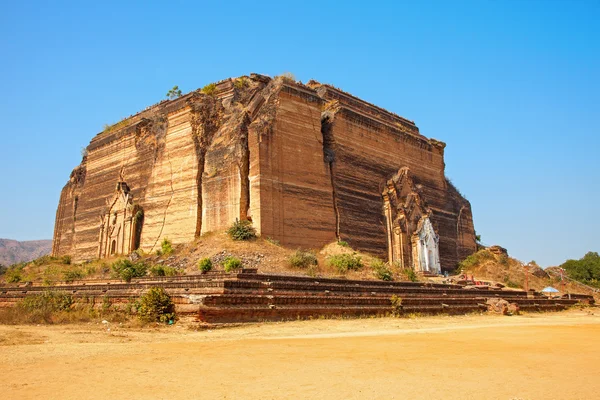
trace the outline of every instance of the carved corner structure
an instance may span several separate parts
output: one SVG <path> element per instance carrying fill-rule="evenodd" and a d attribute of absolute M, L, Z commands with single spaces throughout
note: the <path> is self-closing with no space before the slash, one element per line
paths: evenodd
<path fill-rule="evenodd" d="M 105 211 L 100 217 L 100 224 L 98 248 L 98 258 L 103 258 L 120 254 L 129 254 L 139 247 L 143 221 L 143 212 L 140 206 L 134 205 L 133 196 L 127 183 L 121 181 L 116 184 L 115 192 L 112 198 L 108 203 Z"/>
<path fill-rule="evenodd" d="M 441 273 L 439 250 L 439 237 L 433 228 L 430 218 L 433 213 L 424 200 L 410 175 L 410 170 L 406 167 L 399 170 L 387 183 L 382 195 L 383 199 L 383 212 L 385 217 L 387 238 L 388 260 L 398 265 L 402 268 L 411 268 L 417 271 L 435 273 Z"/>

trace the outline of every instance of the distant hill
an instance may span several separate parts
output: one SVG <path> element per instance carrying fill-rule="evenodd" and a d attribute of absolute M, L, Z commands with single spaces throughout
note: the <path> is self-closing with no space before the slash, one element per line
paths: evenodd
<path fill-rule="evenodd" d="M 52 240 L 19 241 L 8 239 L 0 239 L 0 264 L 7 266 L 17 263 L 29 261 L 50 253 L 52 249 Z"/>

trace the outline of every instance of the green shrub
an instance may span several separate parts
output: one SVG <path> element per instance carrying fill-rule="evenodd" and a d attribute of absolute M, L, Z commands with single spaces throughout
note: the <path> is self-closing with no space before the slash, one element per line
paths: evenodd
<path fill-rule="evenodd" d="M 506 286 L 508 286 L 510 288 L 521 288 L 521 286 L 517 283 L 509 279 L 507 279 L 506 281 L 505 279 Z"/>
<path fill-rule="evenodd" d="M 343 241 L 341 240 L 337 242 L 338 245 L 342 247 L 349 247 L 349 245 L 347 241 Z"/>
<path fill-rule="evenodd" d="M 70 255 L 64 255 L 61 259 L 62 263 L 68 265 L 72 264 L 71 263 L 72 259 Z"/>
<path fill-rule="evenodd" d="M 274 239 L 270 237 L 267 237 L 265 240 L 269 243 L 274 245 L 276 246 L 280 246 L 280 242 L 279 241 Z"/>
<path fill-rule="evenodd" d="M 223 264 L 225 272 L 229 272 L 242 268 L 242 263 L 240 259 L 232 256 L 231 256 L 224 258 Z"/>
<path fill-rule="evenodd" d="M 149 271 L 152 276 L 174 276 L 178 275 L 178 270 L 175 268 L 170 266 L 166 266 L 159 264 L 158 265 L 154 265 L 149 268 Z"/>
<path fill-rule="evenodd" d="M 252 239 L 256 237 L 256 232 L 250 221 L 246 220 L 238 220 L 237 218 L 233 225 L 227 230 L 227 234 L 234 240 L 242 241 L 243 240 L 248 240 Z"/>
<path fill-rule="evenodd" d="M 171 241 L 168 238 L 164 237 L 161 243 L 161 249 L 157 250 L 157 255 L 160 256 L 164 255 L 166 256 L 170 255 L 173 251 L 172 245 Z"/>
<path fill-rule="evenodd" d="M 111 267 L 114 276 L 123 280 L 130 282 L 132 278 L 139 277 L 146 275 L 148 268 L 146 264 L 142 262 L 134 263 L 127 259 L 121 259 L 114 262 Z"/>
<path fill-rule="evenodd" d="M 397 316 L 401 315 L 403 311 L 402 298 L 396 295 L 392 295 L 390 299 L 391 304 L 392 308 L 392 314 L 393 316 Z"/>
<path fill-rule="evenodd" d="M 404 271 L 404 273 L 409 281 L 413 282 L 417 282 L 418 281 L 418 277 L 415 271 L 411 268 L 406 268 Z"/>
<path fill-rule="evenodd" d="M 375 259 L 371 264 L 372 269 L 373 267 L 375 277 L 376 277 L 381 280 L 386 281 L 391 281 L 393 280 L 393 276 L 392 272 L 384 262 L 378 259 Z"/>
<path fill-rule="evenodd" d="M 9 268 L 1 264 L 0 265 L 0 275 L 4 275 L 8 269 Z"/>
<path fill-rule="evenodd" d="M 48 312 L 65 311 L 70 309 L 73 303 L 73 299 L 72 296 L 64 292 L 54 291 L 44 291 L 43 293 L 28 295 L 24 298 L 21 301 L 18 305 L 24 310 L 28 312 Z"/>
<path fill-rule="evenodd" d="M 215 94 L 216 90 L 216 85 L 215 83 L 212 83 L 208 84 L 201 89 L 201 92 L 207 95 L 211 96 Z"/>
<path fill-rule="evenodd" d="M 198 261 L 198 266 L 199 270 L 203 273 L 210 272 L 208 271 L 212 270 L 213 264 L 210 258 L 204 258 Z"/>
<path fill-rule="evenodd" d="M 66 283 L 70 283 L 76 280 L 80 280 L 84 277 L 84 273 L 81 269 L 77 268 L 73 268 L 63 272 L 63 279 Z"/>
<path fill-rule="evenodd" d="M 357 270 L 363 267 L 361 257 L 355 254 L 340 254 L 328 257 L 327 262 L 328 265 L 336 268 L 339 273 L 343 274 L 350 270 Z"/>
<path fill-rule="evenodd" d="M 42 265 L 51 263 L 59 260 L 59 259 L 50 255 L 45 255 L 43 256 L 38 258 L 32 261 L 32 263 L 36 266 L 40 266 Z"/>
<path fill-rule="evenodd" d="M 590 251 L 584 255 L 581 259 L 577 260 L 570 259 L 563 263 L 560 267 L 565 269 L 569 277 L 585 284 L 600 288 L 599 279 L 600 281 L 600 255 L 596 252 L 592 252 Z"/>
<path fill-rule="evenodd" d="M 18 264 L 10 267 L 6 270 L 5 275 L 5 281 L 8 283 L 17 283 L 22 281 L 23 280 L 23 276 L 22 271 L 23 273 L 24 264 Z"/>
<path fill-rule="evenodd" d="M 472 268 L 484 262 L 484 261 L 491 260 L 495 259 L 494 255 L 486 249 L 484 249 L 470 255 L 465 259 L 459 263 L 459 269 L 463 272 Z"/>
<path fill-rule="evenodd" d="M 94 275 L 97 271 L 97 267 L 92 265 L 88 265 L 84 267 L 84 269 L 85 275 L 89 276 Z"/>
<path fill-rule="evenodd" d="M 154 287 L 148 290 L 145 294 L 140 297 L 136 303 L 136 305 L 138 316 L 142 321 L 149 322 L 159 322 L 166 323 L 174 321 L 176 317 L 174 303 L 164 288 Z"/>
<path fill-rule="evenodd" d="M 298 268 L 308 268 L 309 266 L 313 266 L 318 264 L 317 257 L 313 252 L 300 250 L 297 250 L 289 256 L 288 261 L 290 266 Z"/>

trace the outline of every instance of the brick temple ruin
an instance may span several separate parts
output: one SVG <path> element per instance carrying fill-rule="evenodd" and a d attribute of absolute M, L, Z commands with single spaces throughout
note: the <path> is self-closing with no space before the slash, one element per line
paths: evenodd
<path fill-rule="evenodd" d="M 53 245 L 53 256 L 70 255 L 77 261 L 129 253 L 139 248 L 147 252 L 156 251 L 164 237 L 176 244 L 189 243 L 206 232 L 226 230 L 236 219 L 251 220 L 258 233 L 290 247 L 317 248 L 336 240 L 345 240 L 354 248 L 418 270 L 436 273 L 454 268 L 458 262 L 477 249 L 470 205 L 444 175 L 444 143 L 423 136 L 413 122 L 328 85 L 312 81 L 304 84 L 282 77 L 272 79 L 264 75 L 252 74 L 244 77 L 222 80 L 208 90 L 197 90 L 172 100 L 163 101 L 106 129 L 93 138 L 81 163 L 72 173 L 61 194 L 57 211 Z"/>

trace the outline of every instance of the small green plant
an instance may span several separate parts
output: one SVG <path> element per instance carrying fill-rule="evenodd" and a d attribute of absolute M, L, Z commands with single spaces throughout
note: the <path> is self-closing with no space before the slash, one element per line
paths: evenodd
<path fill-rule="evenodd" d="M 286 82 L 295 82 L 296 80 L 295 75 L 290 72 L 285 72 L 278 76 L 280 77 Z"/>
<path fill-rule="evenodd" d="M 109 297 L 108 296 L 104 296 L 103 298 L 102 307 L 102 313 L 104 314 L 109 312 L 112 305 L 112 303 Z"/>
<path fill-rule="evenodd" d="M 274 239 L 270 237 L 267 237 L 265 240 L 269 243 L 276 246 L 280 246 L 280 242 L 279 241 Z"/>
<path fill-rule="evenodd" d="M 128 118 L 123 118 L 122 120 L 116 123 L 112 124 L 104 124 L 103 134 L 104 133 L 108 133 L 123 128 L 128 125 L 129 121 L 128 122 Z"/>
<path fill-rule="evenodd" d="M 76 280 L 79 280 L 83 278 L 85 274 L 84 273 L 80 268 L 72 268 L 63 272 L 63 280 L 67 283 L 71 283 Z"/>
<path fill-rule="evenodd" d="M 402 298 L 396 295 L 392 295 L 390 299 L 391 304 L 392 308 L 392 315 L 394 316 L 398 316 L 402 315 L 403 311 Z"/>
<path fill-rule="evenodd" d="M 505 283 L 507 284 L 505 285 L 511 288 L 520 288 L 521 286 L 517 283 L 511 280 L 507 280 Z"/>
<path fill-rule="evenodd" d="M 146 275 L 148 268 L 146 264 L 142 262 L 134 263 L 127 259 L 121 259 L 114 262 L 111 267 L 114 276 L 123 280 L 127 282 L 131 282 L 132 278 L 139 277 Z"/>
<path fill-rule="evenodd" d="M 230 256 L 224 259 L 223 263 L 224 271 L 228 273 L 234 270 L 236 270 L 242 268 L 242 263 L 240 259 L 236 257 Z"/>
<path fill-rule="evenodd" d="M 171 100 L 179 97 L 182 95 L 182 91 L 179 89 L 177 85 L 175 86 L 167 92 L 166 97 Z"/>
<path fill-rule="evenodd" d="M 246 220 L 238 220 L 237 218 L 233 225 L 227 230 L 227 234 L 229 235 L 231 239 L 235 240 L 240 241 L 248 240 L 256 238 L 256 232 L 250 221 Z"/>
<path fill-rule="evenodd" d="M 485 249 L 484 249 L 470 255 L 465 259 L 459 263 L 458 270 L 464 272 L 488 260 L 492 260 L 495 258 L 493 253 Z"/>
<path fill-rule="evenodd" d="M 292 267 L 299 268 L 306 268 L 319 264 L 316 256 L 313 252 L 300 250 L 296 250 L 295 252 L 291 254 L 288 258 L 288 262 Z"/>
<path fill-rule="evenodd" d="M 404 271 L 404 273 L 408 280 L 412 282 L 416 282 L 418 281 L 418 277 L 415 271 L 411 268 L 406 268 Z"/>
<path fill-rule="evenodd" d="M 159 265 L 154 265 L 149 268 L 149 271 L 152 276 L 174 276 L 178 275 L 178 270 L 175 268 L 170 266 L 166 266 L 158 264 Z"/>
<path fill-rule="evenodd" d="M 61 259 L 62 263 L 66 265 L 70 265 L 72 260 L 71 256 L 69 255 L 64 255 Z"/>
<path fill-rule="evenodd" d="M 245 77 L 239 77 L 241 78 L 237 78 L 234 82 L 234 86 L 238 89 L 242 89 L 248 85 L 248 83 Z"/>
<path fill-rule="evenodd" d="M 153 287 L 140 297 L 136 303 L 136 305 L 138 316 L 142 321 L 151 322 L 171 323 L 176 320 L 175 307 L 171 298 L 164 288 L 157 287 Z"/>
<path fill-rule="evenodd" d="M 393 276 L 392 272 L 384 262 L 378 259 L 375 259 L 371 264 L 372 269 L 373 267 L 375 277 L 376 277 L 381 280 L 386 281 L 391 281 L 393 280 Z"/>
<path fill-rule="evenodd" d="M 90 276 L 95 274 L 97 271 L 97 267 L 93 265 L 88 265 L 84 267 L 84 271 L 86 276 Z"/>
<path fill-rule="evenodd" d="M 201 89 L 201 92 L 207 95 L 211 96 L 215 94 L 216 92 L 216 85 L 215 83 L 212 83 L 208 84 Z"/>
<path fill-rule="evenodd" d="M 327 262 L 328 265 L 335 268 L 339 273 L 344 274 L 350 270 L 357 270 L 363 267 L 361 257 L 355 254 L 340 254 L 328 257 Z"/>
<path fill-rule="evenodd" d="M 28 312 L 45 312 L 43 311 L 52 312 L 69 310 L 73 304 L 73 300 L 72 296 L 64 292 L 54 291 L 45 291 L 41 293 L 29 295 L 22 299 L 19 305 L 21 308 Z"/>
<path fill-rule="evenodd" d="M 172 245 L 171 241 L 168 238 L 164 237 L 161 243 L 161 248 L 155 253 L 159 256 L 165 255 L 166 256 L 170 255 L 173 251 Z"/>
<path fill-rule="evenodd" d="M 337 242 L 338 245 L 342 247 L 349 247 L 349 245 L 347 241 L 343 241 L 341 240 Z"/>
<path fill-rule="evenodd" d="M 38 258 L 32 261 L 32 262 L 35 266 L 39 266 L 51 263 L 59 260 L 58 258 L 50 256 L 51 255 L 45 255 L 43 256 Z"/>
<path fill-rule="evenodd" d="M 203 273 L 206 273 L 212 270 L 213 264 L 210 258 L 204 258 L 198 261 L 198 266 L 199 270 Z"/>

